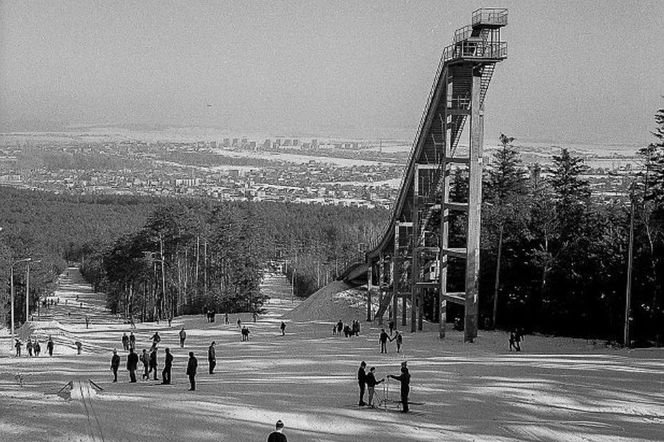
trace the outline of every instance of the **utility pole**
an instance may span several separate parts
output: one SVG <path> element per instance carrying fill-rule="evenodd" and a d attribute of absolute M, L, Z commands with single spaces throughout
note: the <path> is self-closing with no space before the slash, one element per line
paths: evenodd
<path fill-rule="evenodd" d="M 624 334 L 624 347 L 630 347 L 630 327 L 631 305 L 631 293 L 632 275 L 633 253 L 634 231 L 634 192 L 635 182 L 632 186 L 630 202 L 630 227 L 629 234 L 628 259 L 625 305 Z"/>

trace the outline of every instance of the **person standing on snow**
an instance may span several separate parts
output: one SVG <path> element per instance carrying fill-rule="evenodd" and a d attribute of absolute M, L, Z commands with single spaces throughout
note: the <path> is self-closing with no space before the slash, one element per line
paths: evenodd
<path fill-rule="evenodd" d="M 396 333 L 394 337 L 389 340 L 392 341 L 396 341 L 396 352 L 399 353 L 400 353 L 401 348 L 403 340 L 403 337 L 397 329 L 395 333 Z"/>
<path fill-rule="evenodd" d="M 157 359 L 157 349 L 156 345 L 153 345 L 152 349 L 149 356 L 149 363 L 148 380 L 149 378 L 149 373 L 154 372 L 154 380 L 159 380 L 157 377 L 158 364 Z"/>
<path fill-rule="evenodd" d="M 212 342 L 208 349 L 209 374 L 213 374 L 216 363 L 215 341 L 212 341 Z"/>
<path fill-rule="evenodd" d="M 285 332 L 286 326 L 285 322 L 282 321 L 280 327 L 281 333 L 282 331 L 282 336 L 285 336 Z"/>
<path fill-rule="evenodd" d="M 149 361 L 149 356 L 146 349 L 143 349 L 143 351 L 140 357 L 140 361 L 142 362 L 144 367 L 144 371 L 142 376 L 142 380 L 149 379 L 148 369 Z"/>
<path fill-rule="evenodd" d="M 129 353 L 127 360 L 127 369 L 130 374 L 130 383 L 136 383 L 136 377 L 135 373 L 137 369 L 138 359 L 138 355 L 134 352 L 134 348 L 130 346 Z"/>
<path fill-rule="evenodd" d="M 401 375 L 397 376 L 391 375 L 387 375 L 396 380 L 400 381 L 401 387 L 401 392 L 402 412 L 406 414 L 409 410 L 408 404 L 409 386 L 411 377 L 405 362 L 401 365 Z"/>
<path fill-rule="evenodd" d="M 49 339 L 47 343 L 47 350 L 49 354 L 49 356 L 53 357 L 54 344 L 51 336 L 49 336 Z"/>
<path fill-rule="evenodd" d="M 129 339 L 126 333 L 127 332 L 124 332 L 122 338 L 122 342 L 123 348 L 125 351 L 128 350 L 129 346 Z"/>
<path fill-rule="evenodd" d="M 383 353 L 387 353 L 387 347 L 386 345 L 389 338 L 389 335 L 386 333 L 385 329 L 381 329 L 381 332 L 379 336 L 380 348 L 380 352 Z"/>
<path fill-rule="evenodd" d="M 111 359 L 111 366 L 110 366 L 112 373 L 113 371 L 114 378 L 113 383 L 117 382 L 117 373 L 120 363 L 120 357 L 117 353 L 117 349 L 113 349 L 113 355 Z"/>
<path fill-rule="evenodd" d="M 366 383 L 366 371 L 365 373 L 366 363 L 362 361 L 358 370 L 357 378 L 360 391 L 360 395 L 359 406 L 363 406 L 367 404 L 363 400 L 364 396 Z"/>
<path fill-rule="evenodd" d="M 366 376 L 366 381 L 368 392 L 368 406 L 374 409 L 373 400 L 375 390 L 375 386 L 381 383 L 385 380 L 384 378 L 378 381 L 376 380 L 374 372 L 376 367 L 371 367 L 369 372 Z"/>
<path fill-rule="evenodd" d="M 183 326 L 181 330 L 179 333 L 180 343 L 180 347 L 183 348 L 184 348 L 186 337 L 186 333 L 184 328 Z"/>
<path fill-rule="evenodd" d="M 195 378 L 197 367 L 197 360 L 195 357 L 193 352 L 189 352 L 189 359 L 187 367 L 186 373 L 189 378 L 190 383 L 190 387 L 189 391 L 195 391 Z"/>
<path fill-rule="evenodd" d="M 170 349 L 166 347 L 165 352 L 165 363 L 164 368 L 162 372 L 162 384 L 167 385 L 171 385 L 171 372 L 173 359 L 173 355 L 170 353 Z"/>

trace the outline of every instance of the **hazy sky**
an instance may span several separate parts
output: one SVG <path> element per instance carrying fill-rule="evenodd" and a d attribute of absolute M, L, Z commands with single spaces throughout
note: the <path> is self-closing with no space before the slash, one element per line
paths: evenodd
<path fill-rule="evenodd" d="M 498 65 L 486 102 L 486 139 L 495 139 L 501 131 L 521 139 L 551 142 L 646 143 L 652 140 L 648 131 L 654 128 L 653 113 L 664 104 L 664 1 L 545 1 L 533 0 L 492 2 L 466 1 L 179 1 L 0 1 L 0 130 L 37 129 L 61 125 L 94 124 L 144 124 L 210 126 L 235 130 L 360 133 L 379 137 L 384 128 L 397 128 L 410 140 L 415 134 L 443 48 L 450 43 L 455 29 L 470 23 L 472 10 L 484 6 L 509 7 L 509 24 L 502 34 L 509 47 L 509 58 Z"/>

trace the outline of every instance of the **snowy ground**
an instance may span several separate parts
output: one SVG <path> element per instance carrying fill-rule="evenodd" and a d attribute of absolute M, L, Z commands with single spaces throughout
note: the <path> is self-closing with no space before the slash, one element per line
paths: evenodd
<path fill-rule="evenodd" d="M 43 350 L 40 358 L 11 358 L 9 334 L 0 335 L 0 441 L 264 441 L 277 419 L 283 420 L 289 441 L 396 441 L 489 440 L 493 441 L 548 440 L 583 441 L 664 440 L 664 351 L 607 349 L 583 340 L 527 336 L 521 353 L 508 353 L 506 334 L 483 332 L 474 344 L 463 344 L 461 334 L 452 331 L 444 341 L 439 341 L 433 327 L 423 333 L 404 335 L 405 354 L 379 354 L 377 340 L 379 329 L 364 322 L 361 337 L 348 339 L 331 335 L 332 321 L 287 322 L 286 337 L 279 336 L 279 316 L 296 305 L 282 279 L 269 277 L 263 290 L 276 294 L 267 314 L 253 323 L 247 314 L 241 317 L 251 330 L 250 342 L 241 342 L 234 314 L 228 326 L 218 315 L 216 323 L 206 323 L 203 317 L 176 318 L 170 329 L 167 324 L 137 324 L 138 348 L 148 348 L 149 337 L 158 330 L 163 339 L 159 348 L 170 347 L 175 355 L 173 385 L 165 386 L 151 380 L 129 385 L 124 350 L 118 384 L 113 384 L 109 366 L 112 347 L 121 348 L 120 336 L 130 329 L 103 311 L 103 299 L 81 283 L 76 269 L 69 269 L 70 278 L 63 276 L 58 309 L 47 311 L 43 321 L 33 324 L 32 335 L 40 338 Z M 398 373 L 399 363 L 406 358 L 412 374 L 412 414 L 401 414 L 392 403 L 387 409 L 358 408 L 356 372 L 361 359 L 376 367 L 378 378 Z M 199 360 L 198 391 L 189 392 L 185 371 L 188 351 L 194 351 Z M 206 348 L 213 339 L 217 342 L 217 367 L 214 376 L 207 373 Z M 44 357 L 47 334 L 52 334 L 56 342 L 54 358 Z M 185 350 L 179 348 L 176 335 L 182 325 L 189 331 Z M 76 339 L 84 343 L 84 354 L 77 356 L 72 344 Z M 390 398 L 396 399 L 397 386 L 392 380 L 388 385 Z M 72 380 L 74 391 L 56 392 Z M 105 390 L 97 392 L 87 380 L 92 380 Z M 85 329 L 85 315 L 91 319 L 90 328 Z M 159 352 L 160 374 L 163 354 Z"/>

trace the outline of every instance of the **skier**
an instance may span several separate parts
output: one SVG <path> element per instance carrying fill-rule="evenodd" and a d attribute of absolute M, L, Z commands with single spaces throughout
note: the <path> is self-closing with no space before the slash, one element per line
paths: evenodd
<path fill-rule="evenodd" d="M 180 343 L 180 347 L 183 348 L 185 343 L 186 335 L 186 333 L 184 328 L 183 326 L 181 330 L 179 333 Z"/>
<path fill-rule="evenodd" d="M 401 392 L 402 412 L 406 414 L 409 410 L 408 406 L 408 402 L 409 386 L 411 377 L 405 362 L 401 365 L 401 375 L 397 376 L 391 375 L 387 375 L 396 380 L 400 381 L 401 385 Z"/>
<path fill-rule="evenodd" d="M 245 326 L 244 325 L 241 331 L 242 337 L 242 341 L 248 341 L 249 339 L 249 333 L 250 333 L 249 329 Z"/>
<path fill-rule="evenodd" d="M 282 334 L 282 336 L 285 336 L 285 330 L 286 326 L 285 322 L 282 321 L 280 327 Z"/>
<path fill-rule="evenodd" d="M 125 332 L 122 337 L 122 342 L 123 348 L 124 350 L 128 350 L 129 346 L 129 338 Z"/>
<path fill-rule="evenodd" d="M 212 342 L 208 349 L 209 374 L 213 374 L 215 366 L 216 366 L 216 360 L 215 341 L 212 341 Z"/>
<path fill-rule="evenodd" d="M 33 345 L 33 347 L 34 353 L 36 357 L 39 357 L 41 351 L 41 347 L 38 341 L 36 339 Z"/>
<path fill-rule="evenodd" d="M 16 342 L 14 346 L 16 349 L 16 357 L 20 357 L 21 355 L 22 346 L 21 342 L 17 339 L 16 338 Z"/>
<path fill-rule="evenodd" d="M 172 366 L 173 356 L 170 352 L 170 348 L 165 348 L 165 363 L 164 368 L 162 372 L 162 384 L 167 385 L 171 384 L 171 372 Z"/>
<path fill-rule="evenodd" d="M 130 346 L 129 353 L 127 360 L 127 369 L 130 374 L 130 382 L 135 384 L 136 380 L 135 371 L 136 371 L 138 362 L 138 355 L 134 352 L 134 348 Z"/>
<path fill-rule="evenodd" d="M 135 336 L 132 331 L 130 334 L 129 339 L 130 349 L 135 349 L 135 340 L 136 340 Z"/>
<path fill-rule="evenodd" d="M 149 356 L 146 349 L 143 349 L 143 351 L 140 357 L 140 361 L 142 362 L 144 367 L 144 371 L 142 377 L 142 379 L 149 379 L 148 368 L 149 360 Z"/>
<path fill-rule="evenodd" d="M 26 342 L 26 349 L 28 352 L 28 356 L 31 357 L 32 357 L 33 353 L 33 345 L 29 337 L 27 344 Z"/>
<path fill-rule="evenodd" d="M 189 358 L 186 373 L 188 375 L 190 383 L 190 387 L 189 391 L 195 391 L 195 378 L 197 366 L 197 360 L 194 356 L 194 352 L 189 352 Z"/>
<path fill-rule="evenodd" d="M 111 359 L 111 366 L 110 366 L 112 373 L 113 371 L 114 378 L 113 383 L 117 382 L 117 373 L 120 363 L 120 357 L 117 353 L 117 349 L 113 349 L 113 355 Z"/>
<path fill-rule="evenodd" d="M 49 356 L 53 357 L 54 343 L 51 336 L 49 334 L 49 339 L 47 343 L 47 348 L 49 355 Z"/>
<path fill-rule="evenodd" d="M 389 338 L 388 334 L 386 333 L 385 329 L 381 329 L 381 332 L 379 337 L 380 347 L 380 352 L 383 353 L 387 353 L 387 348 L 386 344 Z"/>
<path fill-rule="evenodd" d="M 87 315 L 85 318 L 86 325 L 86 329 L 90 328 L 89 327 L 89 318 Z"/>
<path fill-rule="evenodd" d="M 344 326 L 343 322 L 340 319 L 337 324 L 337 330 L 338 334 L 341 334 L 342 330 L 343 330 Z"/>
<path fill-rule="evenodd" d="M 360 395 L 359 406 L 363 406 L 367 404 L 363 400 L 364 397 L 366 381 L 367 376 L 365 371 L 366 363 L 362 361 L 358 370 L 357 378 L 360 391 Z"/>
<path fill-rule="evenodd" d="M 374 370 L 375 372 L 375 367 L 371 367 L 369 372 L 366 376 L 366 383 L 368 391 L 368 406 L 374 409 L 373 400 L 375 390 L 375 386 L 381 383 L 385 380 L 384 378 L 379 381 L 376 380 Z"/>
<path fill-rule="evenodd" d="M 240 328 L 242 328 L 241 325 L 241 320 L 239 317 L 237 320 L 237 324 L 238 328 L 242 329 Z"/>
<path fill-rule="evenodd" d="M 77 354 L 80 355 L 82 351 L 82 343 L 80 341 L 76 341 L 75 344 L 77 348 Z"/>
<path fill-rule="evenodd" d="M 282 433 L 284 426 L 283 422 L 279 419 L 276 423 L 275 427 L 275 431 L 271 433 L 270 434 L 267 439 L 267 442 L 287 442 L 287 437 Z"/>
<path fill-rule="evenodd" d="M 159 380 L 157 377 L 158 364 L 157 359 L 157 349 L 156 345 L 154 345 L 149 356 L 149 363 L 148 380 L 149 378 L 149 373 L 154 372 L 154 380 Z"/>

